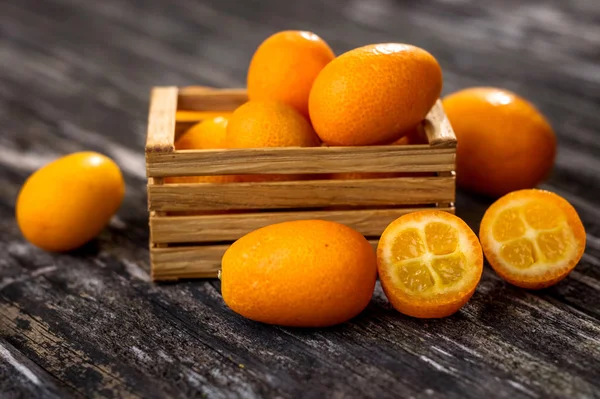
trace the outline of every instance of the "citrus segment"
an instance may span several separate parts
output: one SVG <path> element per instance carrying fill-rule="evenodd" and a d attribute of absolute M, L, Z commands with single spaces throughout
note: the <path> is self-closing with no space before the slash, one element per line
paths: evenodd
<path fill-rule="evenodd" d="M 550 286 L 565 278 L 576 265 L 584 251 L 586 238 L 584 228 L 576 211 L 565 199 L 551 192 L 535 189 L 527 189 L 510 193 L 496 201 L 486 212 L 481 222 L 480 237 L 484 253 L 490 264 L 501 277 L 513 284 L 525 288 L 538 289 Z"/>
<path fill-rule="evenodd" d="M 399 233 L 393 244 L 393 253 L 397 261 L 412 259 L 422 256 L 425 252 L 425 246 L 421 238 L 419 230 L 412 228 L 414 229 L 407 229 Z"/>
<path fill-rule="evenodd" d="M 501 249 L 501 255 L 507 262 L 516 267 L 521 268 L 526 268 L 531 266 L 536 261 L 532 242 L 528 239 L 524 238 L 520 238 L 508 243 L 504 244 Z"/>
<path fill-rule="evenodd" d="M 458 231 L 448 224 L 436 222 L 432 222 L 427 224 L 424 229 L 428 248 L 430 252 L 436 255 L 450 254 L 455 251 L 458 243 Z"/>
<path fill-rule="evenodd" d="M 537 241 L 540 251 L 547 261 L 557 261 L 563 256 L 568 248 L 569 238 L 564 229 L 557 230 L 559 231 L 543 232 L 538 234 Z"/>
<path fill-rule="evenodd" d="M 457 256 L 448 256 L 446 257 L 433 259 L 431 264 L 433 268 L 441 280 L 444 285 L 450 285 L 460 280 L 462 276 L 466 261 L 465 262 L 465 258 L 462 254 Z"/>
<path fill-rule="evenodd" d="M 423 262 L 417 261 L 409 261 L 401 265 L 398 270 L 398 276 L 406 288 L 411 291 L 422 292 L 434 286 L 435 281 L 427 266 Z"/>
<path fill-rule="evenodd" d="M 531 228 L 539 230 L 552 229 L 559 226 L 563 218 L 559 208 L 551 204 L 543 204 L 535 202 L 529 202 L 522 207 L 524 219 Z"/>
<path fill-rule="evenodd" d="M 519 216 L 519 212 L 515 209 L 508 209 L 502 212 L 501 212 L 493 226 L 493 231 L 494 237 L 497 241 L 501 242 L 520 237 L 524 235 L 526 231 L 525 225 Z"/>
<path fill-rule="evenodd" d="M 463 306 L 472 295 L 481 277 L 483 262 L 483 254 L 477 238 L 471 229 L 459 218 L 446 212 L 432 210 L 411 213 L 400 217 L 389 225 L 382 234 L 378 247 L 378 270 L 383 290 L 394 308 L 407 315 L 422 318 L 445 317 L 455 312 Z"/>

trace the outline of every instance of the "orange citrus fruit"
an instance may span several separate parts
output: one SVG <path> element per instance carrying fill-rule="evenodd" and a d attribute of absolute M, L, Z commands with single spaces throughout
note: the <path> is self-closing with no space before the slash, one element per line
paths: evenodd
<path fill-rule="evenodd" d="M 319 73 L 335 56 L 331 49 L 322 39 L 312 32 L 302 31 L 282 31 L 267 38 L 257 49 L 253 56 L 249 67 L 247 79 L 248 95 L 250 100 L 277 100 L 291 105 L 303 115 L 308 118 L 308 99 L 311 88 L 315 79 Z"/>
<path fill-rule="evenodd" d="M 383 290 L 393 307 L 403 314 L 420 318 L 435 318 L 448 316 L 459 310 L 472 296 L 480 279 L 483 268 L 483 256 L 480 244 L 476 236 L 466 223 L 456 216 L 442 211 L 431 210 L 414 212 L 400 217 L 389 225 L 384 231 L 380 239 L 377 250 L 378 271 Z"/>
<path fill-rule="evenodd" d="M 190 149 L 222 149 L 226 148 L 226 130 L 228 123 L 228 118 L 223 116 L 217 116 L 202 121 L 193 126 L 184 133 L 177 141 L 175 144 L 177 150 Z"/>
<path fill-rule="evenodd" d="M 319 145 L 318 137 L 306 119 L 292 107 L 281 102 L 275 101 L 255 101 L 251 100 L 237 108 L 231 116 L 227 128 L 226 142 L 229 148 L 251 148 L 274 147 L 309 147 Z"/>
<path fill-rule="evenodd" d="M 531 103 L 509 91 L 488 87 L 468 88 L 443 98 L 443 106 L 458 139 L 457 154 L 457 184 L 468 190 L 497 198 L 512 191 L 534 187 L 544 180 L 552 168 L 556 152 L 556 138 L 551 126 L 544 117 Z"/>
<path fill-rule="evenodd" d="M 526 189 L 510 193 L 502 197 L 492 204 L 483 217 L 479 234 L 485 255 L 493 269 L 504 279 L 517 286 L 532 289 L 544 288 L 555 284 L 567 276 L 581 258 L 586 245 L 586 233 L 577 212 L 565 199 L 551 192 L 535 189 Z"/>
<path fill-rule="evenodd" d="M 329 326 L 344 322 L 358 315 L 369 303 L 374 290 L 377 272 L 375 252 L 370 244 L 361 234 L 347 226 L 335 222 L 316 220 L 302 220 L 275 224 L 254 231 L 240 238 L 229 247 L 222 259 L 221 288 L 224 301 L 235 312 L 247 318 L 260 322 L 285 326 L 308 327 L 318 327 Z"/>
<path fill-rule="evenodd" d="M 294 147 L 311 147 L 320 145 L 318 138 L 305 118 L 292 107 L 284 103 L 276 101 L 249 101 L 236 109 L 230 119 L 227 130 L 227 147 L 232 148 Z M 270 174 L 256 175 L 244 175 L 239 177 L 245 182 L 278 181 L 295 180 L 305 177 L 298 175 Z"/>
<path fill-rule="evenodd" d="M 442 73 L 439 64 L 431 54 L 420 48 L 405 44 L 388 43 L 365 46 L 352 50 L 341 55 L 325 66 L 314 82 L 309 99 L 309 111 L 312 124 L 322 141 L 330 145 L 353 146 L 389 143 L 400 138 L 404 132 L 421 122 L 439 97 L 442 89 Z"/>
<path fill-rule="evenodd" d="M 108 223 L 120 206 L 124 196 L 125 184 L 119 167 L 112 159 L 95 152 L 78 152 L 60 158 L 44 166 L 27 178 L 18 195 L 16 206 L 16 215 L 19 228 L 26 239 L 34 245 L 47 251 L 63 252 L 78 248 L 97 236 Z"/>
<path fill-rule="evenodd" d="M 228 123 L 228 118 L 223 116 L 219 116 L 207 119 L 193 126 L 184 133 L 175 143 L 176 150 L 207 149 L 223 149 L 227 148 L 226 135 L 226 131 Z M 225 183 L 238 182 L 242 179 L 236 175 L 216 175 L 214 176 L 192 176 L 170 177 L 165 178 L 165 182 L 170 183 Z"/>
<path fill-rule="evenodd" d="M 420 123 L 415 126 L 407 130 L 403 133 L 399 139 L 395 140 L 392 144 L 397 145 L 423 145 L 428 144 L 428 140 L 423 123 Z"/>

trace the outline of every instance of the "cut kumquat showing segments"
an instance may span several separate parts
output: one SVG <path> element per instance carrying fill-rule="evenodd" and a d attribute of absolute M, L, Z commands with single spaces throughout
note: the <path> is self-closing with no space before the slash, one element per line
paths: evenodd
<path fill-rule="evenodd" d="M 567 276 L 579 261 L 585 248 L 586 236 L 584 228 L 576 211 L 566 200 L 554 193 L 537 189 L 527 189 L 513 192 L 502 197 L 492 204 L 483 217 L 479 234 L 484 253 L 491 266 L 502 278 L 519 287 L 533 289 L 541 289 L 555 284 Z"/>
<path fill-rule="evenodd" d="M 392 306 L 400 312 L 407 315 L 420 318 L 435 318 L 448 316 L 459 310 L 472 296 L 481 277 L 483 266 L 483 253 L 479 242 L 475 234 L 466 223 L 456 216 L 446 212 L 432 210 L 415 212 L 402 216 L 387 226 L 380 239 L 377 251 L 379 277 L 384 291 Z"/>

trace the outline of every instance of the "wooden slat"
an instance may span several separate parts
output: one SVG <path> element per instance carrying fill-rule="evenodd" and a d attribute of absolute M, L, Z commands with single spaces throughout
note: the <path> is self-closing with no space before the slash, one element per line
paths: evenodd
<path fill-rule="evenodd" d="M 441 101 L 439 99 L 426 117 L 424 124 L 425 129 L 428 139 L 429 145 L 436 147 L 442 147 L 451 148 L 456 147 L 457 143 L 456 137 L 451 125 L 445 114 Z"/>
<path fill-rule="evenodd" d="M 168 153 L 174 150 L 175 123 L 175 118 L 177 107 L 177 95 L 178 89 L 175 87 L 156 87 L 152 89 L 150 107 L 148 121 L 146 149 L 146 154 L 157 153 Z"/>
<path fill-rule="evenodd" d="M 231 116 L 232 112 L 226 111 L 194 111 L 178 110 L 176 114 L 176 119 L 177 123 L 188 123 L 193 122 L 195 123 L 205 119 L 213 118 L 219 116 L 223 116 L 227 117 Z"/>
<path fill-rule="evenodd" d="M 209 183 L 152 185 L 148 185 L 148 192 L 150 211 L 201 211 L 205 210 L 303 208 L 338 206 L 379 206 L 423 204 L 454 201 L 455 194 L 454 177 L 407 178 L 399 178 L 351 180 L 325 180 L 213 184 Z"/>
<path fill-rule="evenodd" d="M 249 100 L 245 89 L 214 89 L 203 87 L 184 87 L 179 90 L 178 104 L 179 110 L 215 111 L 232 111 Z"/>
<path fill-rule="evenodd" d="M 149 176 L 184 176 L 252 173 L 323 173 L 366 172 L 431 172 L 452 171 L 455 167 L 455 148 L 431 148 L 425 144 L 405 146 L 326 147 L 303 148 L 297 147 L 245 149 L 210 150 L 192 150 L 178 151 L 168 154 L 149 154 L 147 158 L 147 172 Z"/>
<path fill-rule="evenodd" d="M 150 253 L 152 264 L 151 275 L 153 280 L 158 281 L 172 281 L 180 279 L 205 278 L 216 278 L 220 269 L 222 256 L 230 245 L 208 245 L 204 246 L 177 247 L 163 248 L 151 248 Z M 379 240 L 369 240 L 375 251 Z"/>
<path fill-rule="evenodd" d="M 220 267 L 222 257 L 229 245 L 208 245 L 206 246 L 162 248 L 150 248 L 151 268 L 151 276 L 154 281 L 165 281 L 182 279 L 187 278 L 216 278 Z"/>
<path fill-rule="evenodd" d="M 176 216 L 154 216 L 150 218 L 151 239 L 153 243 L 179 243 L 233 241 L 254 230 L 268 225 L 287 221 L 316 219 L 332 221 L 344 224 L 358 231 L 365 236 L 379 236 L 388 224 L 402 215 L 419 210 L 419 208 L 403 208 L 399 209 L 346 210 L 332 211 L 304 211 L 257 213 L 222 215 Z M 444 211 L 453 212 L 453 208 L 435 208 Z"/>
<path fill-rule="evenodd" d="M 454 208 L 454 200 L 452 201 L 439 202 L 438 201 L 437 206 L 441 208 Z M 442 177 L 455 177 L 456 175 L 455 171 L 451 171 L 449 172 L 439 172 L 438 171 L 437 176 Z"/>

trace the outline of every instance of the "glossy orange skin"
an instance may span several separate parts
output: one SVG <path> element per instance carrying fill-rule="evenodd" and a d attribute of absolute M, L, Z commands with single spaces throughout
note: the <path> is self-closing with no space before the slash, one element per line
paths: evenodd
<path fill-rule="evenodd" d="M 369 242 L 358 232 L 339 223 L 317 220 L 303 220 L 275 224 L 259 229 L 244 236 L 231 245 L 222 258 L 221 287 L 224 301 L 235 312 L 247 318 L 264 323 L 297 327 L 323 327 L 342 323 L 356 316 L 368 305 L 374 290 L 376 279 L 376 255 Z"/>
<path fill-rule="evenodd" d="M 536 189 L 525 189 L 512 192 L 496 200 L 486 211 L 481 221 L 479 235 L 484 254 L 486 258 L 494 270 L 501 278 L 514 285 L 522 288 L 536 290 L 553 286 L 565 278 L 577 265 L 584 253 L 586 244 L 586 231 L 575 208 L 566 200 L 560 196 L 549 191 Z M 504 266 L 498 254 L 493 251 L 493 243 L 490 238 L 497 210 L 511 202 L 521 200 L 533 200 L 541 203 L 548 202 L 557 206 L 563 213 L 566 218 L 567 223 L 577 242 L 577 255 L 571 259 L 565 267 L 561 269 L 534 276 L 526 276 L 515 273 Z"/>
<path fill-rule="evenodd" d="M 385 43 L 361 47 L 342 54 L 325 67 L 314 82 L 309 99 L 309 111 L 312 124 L 322 141 L 329 145 L 346 146 L 356 146 L 389 143 L 398 139 L 409 129 L 421 122 L 439 97 L 442 89 L 442 74 L 440 66 L 432 55 L 424 50 L 414 46 L 394 43 Z"/>
<path fill-rule="evenodd" d="M 279 101 L 249 101 L 236 109 L 230 119 L 227 129 L 227 148 L 253 148 L 276 147 L 311 147 L 320 145 L 319 139 L 306 119 L 292 107 Z M 267 174 L 261 175 L 241 175 L 240 179 L 245 182 L 278 181 L 285 181 L 303 179 L 303 175 Z"/>
<path fill-rule="evenodd" d="M 228 148 L 252 148 L 275 147 L 307 147 L 316 146 L 320 144 L 317 136 L 307 120 L 291 106 L 278 101 L 255 101 L 251 100 L 237 108 L 230 118 L 227 128 L 226 141 Z"/>
<path fill-rule="evenodd" d="M 457 137 L 457 184 L 467 190 L 493 197 L 499 197 L 512 191 L 535 187 L 545 179 L 552 169 L 556 154 L 556 138 L 552 128 L 545 118 L 532 104 L 510 91 L 489 87 L 478 87 L 462 90 L 443 98 L 443 107 Z"/>
<path fill-rule="evenodd" d="M 205 149 L 223 149 L 227 148 L 226 133 L 228 122 L 228 118 L 224 116 L 216 116 L 205 120 L 189 128 L 176 142 L 174 147 L 178 150 Z M 213 176 L 191 176 L 171 177 L 165 178 L 165 182 L 170 183 L 229 183 L 241 181 L 241 177 L 236 175 L 217 175 Z"/>
<path fill-rule="evenodd" d="M 208 118 L 196 124 L 190 128 L 176 141 L 175 146 L 177 150 L 188 149 L 222 149 L 226 148 L 226 131 L 228 123 L 228 117 L 220 116 Z"/>
<path fill-rule="evenodd" d="M 125 192 L 124 181 L 119 167 L 108 157 L 94 152 L 78 152 L 58 159 L 39 169 L 26 180 L 19 193 L 16 205 L 16 216 L 19 227 L 25 238 L 34 245 L 48 251 L 64 252 L 78 248 L 99 234 L 119 208 Z"/>
<path fill-rule="evenodd" d="M 320 72 L 335 56 L 332 50 L 322 39 L 312 32 L 291 30 L 276 33 L 269 37 L 258 47 L 253 56 L 248 70 L 247 81 L 248 95 L 250 100 L 274 100 L 283 102 L 293 107 L 308 119 L 308 99 L 311 88 L 315 79 Z"/>

